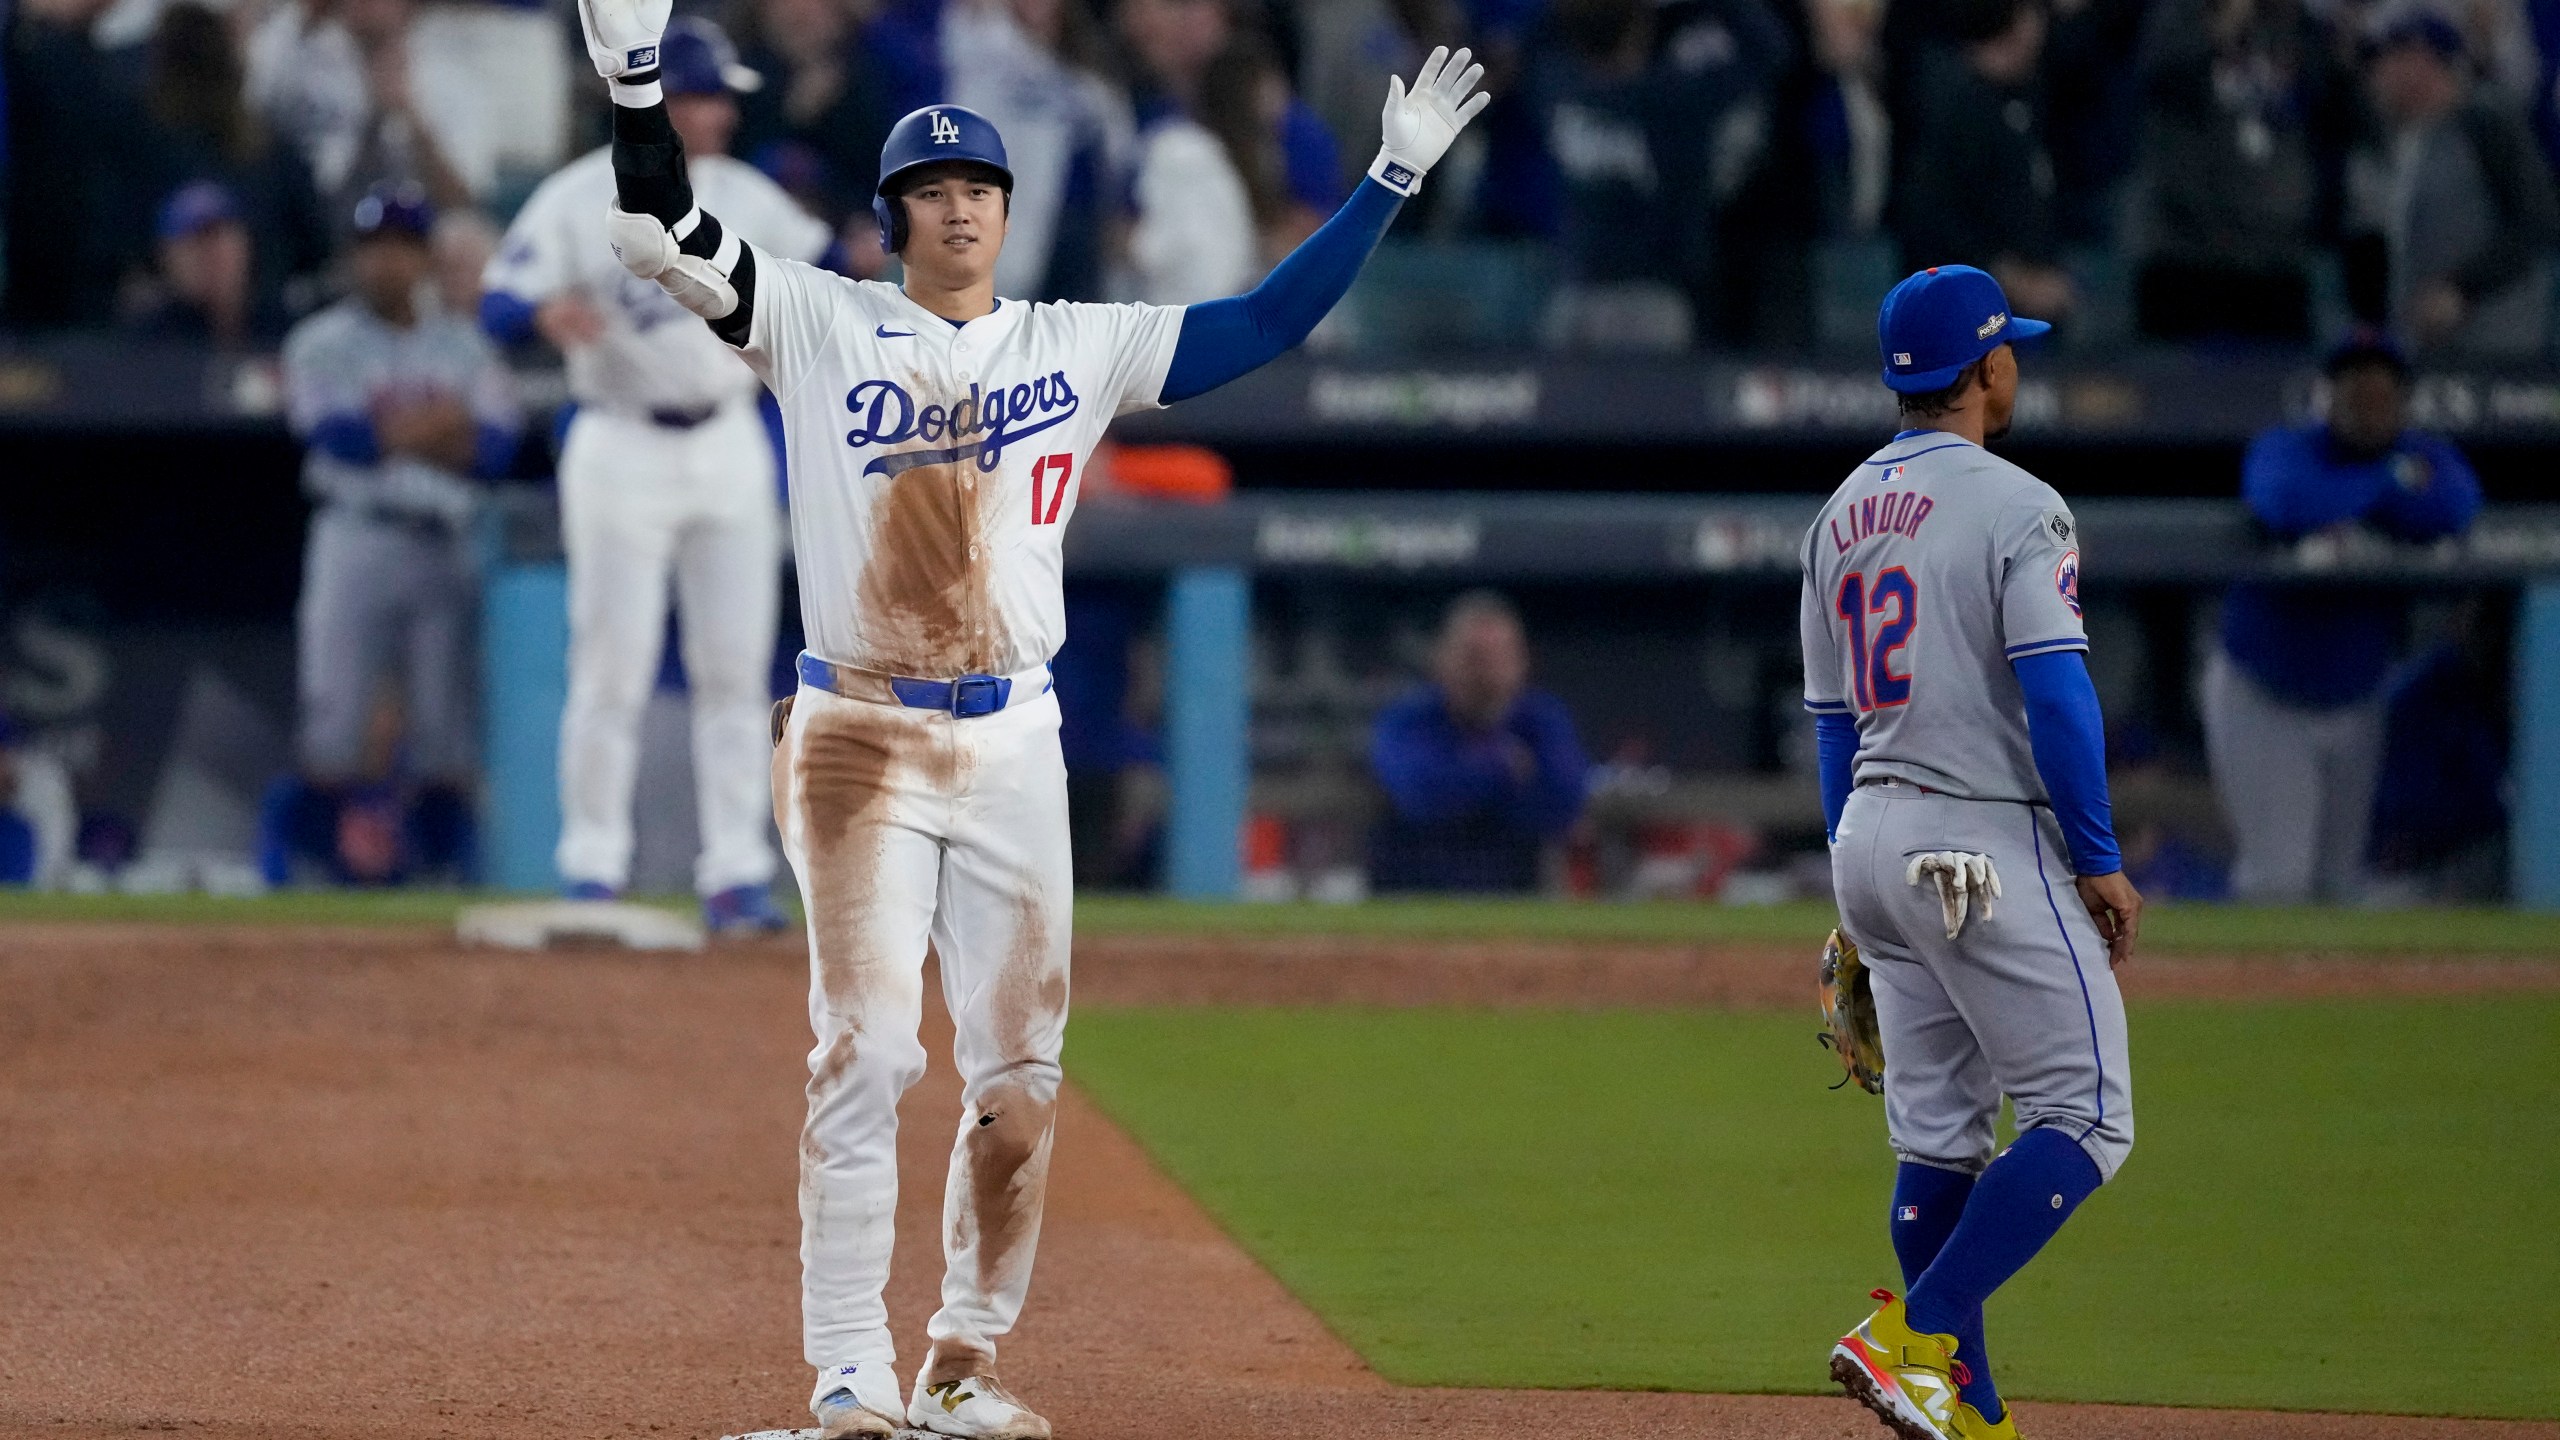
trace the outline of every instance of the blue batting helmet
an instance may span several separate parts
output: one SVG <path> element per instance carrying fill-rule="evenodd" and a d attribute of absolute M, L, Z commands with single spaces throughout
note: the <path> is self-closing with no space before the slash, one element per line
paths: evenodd
<path fill-rule="evenodd" d="M 884 143 L 874 209 L 884 250 L 898 254 L 907 239 L 904 207 L 897 202 L 898 182 L 907 172 L 928 166 L 962 161 L 992 170 L 1009 196 L 1014 183 L 1002 138 L 993 124 L 975 111 L 954 104 L 921 108 L 898 120 Z"/>
<path fill-rule="evenodd" d="M 660 79 L 665 92 L 671 95 L 750 93 L 762 88 L 763 76 L 741 62 L 733 42 L 717 24 L 699 17 L 685 16 L 672 20 L 663 38 L 660 51 Z"/>
<path fill-rule="evenodd" d="M 435 212 L 423 189 L 417 184 L 386 182 L 375 183 L 356 203 L 352 217 L 353 230 L 357 238 L 364 239 L 386 234 L 402 235 L 422 240 L 429 236 L 435 222 Z"/>

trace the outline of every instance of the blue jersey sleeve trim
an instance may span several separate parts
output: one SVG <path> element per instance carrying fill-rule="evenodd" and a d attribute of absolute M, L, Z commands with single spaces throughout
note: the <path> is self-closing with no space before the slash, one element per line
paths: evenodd
<path fill-rule="evenodd" d="M 349 465 L 368 466 L 378 464 L 381 458 L 380 446 L 370 416 L 346 413 L 325 416 L 312 426 L 307 437 L 309 445 Z"/>
<path fill-rule="evenodd" d="M 486 334 L 503 344 L 516 344 L 531 339 L 536 333 L 535 318 L 539 307 L 536 303 L 506 292 L 493 290 L 484 294 L 480 304 L 479 323 Z"/>
<path fill-rule="evenodd" d="M 1817 700 L 1807 697 L 1803 702 L 1804 709 L 1817 715 L 1834 713 L 1847 714 L 1850 708 L 1845 700 Z"/>
<path fill-rule="evenodd" d="M 1247 294 L 1188 306 L 1160 396 L 1168 404 L 1202 394 L 1254 370 L 1300 343 L 1343 297 L 1401 207 L 1403 198 L 1374 179 L 1365 179 L 1335 215 L 1280 262 L 1263 281 Z"/>
<path fill-rule="evenodd" d="M 2112 825 L 2102 711 L 2084 659 L 2073 649 L 2019 657 L 2013 664 L 2025 700 L 2032 756 L 2054 807 L 2075 875 L 2092 876 L 2118 872 L 2123 866 Z"/>
<path fill-rule="evenodd" d="M 2086 650 L 2089 644 L 2085 637 L 2071 636 L 2028 642 L 2008 647 L 2004 653 L 2006 658 L 2014 659 L 2033 654 L 2046 653 L 2059 650 Z"/>

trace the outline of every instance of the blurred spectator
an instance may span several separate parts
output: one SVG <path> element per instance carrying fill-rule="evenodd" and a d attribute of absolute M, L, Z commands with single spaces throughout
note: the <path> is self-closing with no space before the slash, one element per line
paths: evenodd
<path fill-rule="evenodd" d="M 2045 102 L 2043 125 L 2055 176 L 2056 227 L 2065 246 L 2120 247 L 2126 184 L 2134 166 L 2145 107 L 2138 55 L 2150 0 L 2050 0 L 2048 33 L 2039 70 Z"/>
<path fill-rule="evenodd" d="M 1763 0 L 1672 0 L 1653 15 L 1653 65 L 1663 95 L 1654 144 L 1670 162 L 1668 174 L 1702 164 L 1704 205 L 1711 233 L 1684 258 L 1682 282 L 1694 313 L 1712 335 L 1732 343 L 1747 344 L 1764 328 L 1764 298 L 1784 294 L 1764 278 L 1768 267 L 1758 262 L 1769 247 L 1778 208 L 1765 198 L 1779 176 L 1774 166 L 1771 139 L 1780 87 L 1803 47 Z M 1790 295 L 1789 311 L 1802 309 Z"/>
<path fill-rule="evenodd" d="M 998 293 L 1027 298 L 1100 299 L 1104 292 L 1103 268 L 1108 217 L 1115 211 L 1134 128 L 1127 101 L 1100 73 L 1105 63 L 1101 34 L 1082 0 L 952 0 L 942 20 L 944 52 L 971 58 L 952 73 L 950 99 L 988 116 L 1003 136 L 1015 179 L 1005 245 L 995 273 Z"/>
<path fill-rule="evenodd" d="M 1065 767 L 1075 876 L 1078 889 L 1141 886 L 1152 880 L 1165 794 L 1161 750 L 1153 723 L 1160 708 L 1159 650 L 1141 636 L 1146 617 L 1161 608 L 1161 587 L 1150 583 L 1079 578 L 1067 581 L 1064 600 L 1068 639 L 1052 662 L 1059 708 L 1059 739 Z"/>
<path fill-rule="evenodd" d="M 756 0 L 742 29 L 741 60 L 766 78 L 761 89 L 740 97 L 741 120 L 734 151 L 765 171 L 832 225 L 867 216 L 878 175 L 880 150 L 891 124 L 903 111 L 892 110 L 891 82 L 867 48 L 857 44 L 853 18 L 844 0 Z"/>
<path fill-rule="evenodd" d="M 471 204 L 474 188 L 454 161 L 457 153 L 485 157 L 489 149 L 474 131 L 488 111 L 469 93 L 446 97 L 433 124 L 422 113 L 416 98 L 426 88 L 413 71 L 410 46 L 413 0 L 287 0 L 262 23 L 249 44 L 249 91 L 253 102 L 306 156 L 325 205 L 337 215 L 351 214 L 357 198 L 379 184 L 417 186 L 438 207 L 456 207 Z"/>
<path fill-rule="evenodd" d="M 1662 351 L 1686 348 L 1697 328 L 1696 302 L 1706 294 L 1719 206 L 1750 175 L 1766 138 L 1766 96 L 1784 52 L 1784 41 L 1755 0 L 1741 0 L 1689 18 L 1687 44 L 1657 48 L 1654 14 L 1642 0 L 1562 0 L 1552 18 L 1558 45 L 1531 62 L 1529 101 L 1545 116 L 1548 147 L 1561 180 L 1564 285 L 1560 286 L 1547 320 L 1548 341 L 1562 346 Z"/>
<path fill-rule="evenodd" d="M 1449 609 L 1436 650 L 1433 681 L 1388 706 L 1374 723 L 1371 766 L 1392 807 L 1372 839 L 1371 881 L 1381 891 L 1529 891 L 1538 887 L 1544 847 L 1561 839 L 1581 813 L 1588 767 L 1569 714 L 1553 695 L 1527 687 L 1529 656 L 1519 616 L 1507 600 L 1487 590 L 1462 595 Z"/>
<path fill-rule="evenodd" d="M 1344 194 L 1341 154 L 1324 122 L 1294 94 L 1264 35 L 1237 24 L 1228 0 L 1123 0 L 1119 22 L 1140 65 L 1142 82 L 1136 108 L 1141 128 L 1133 188 L 1136 213 L 1128 254 L 1141 298 L 1172 304 L 1221 297 L 1243 288 L 1330 214 Z"/>
<path fill-rule="evenodd" d="M 2458 29 L 2437 14 L 2417 10 L 2385 29 L 2368 64 L 2367 80 L 2386 131 L 2380 149 L 2360 156 L 2355 181 L 2357 216 L 2367 235 L 2362 276 L 2351 273 L 2350 285 L 2370 317 L 2377 307 L 2420 353 L 2449 352 L 2481 357 L 2532 358 L 2543 350 L 2549 325 L 2551 246 L 2560 239 L 2560 205 L 2555 203 L 2549 167 L 2518 115 L 2476 91 Z"/>
<path fill-rule="evenodd" d="M 284 315 L 308 306 L 329 257 L 331 236 L 307 167 L 289 145 L 278 140 L 247 103 L 242 59 L 227 19 L 194 0 L 183 0 L 163 10 L 149 50 L 144 106 L 155 127 L 152 148 L 156 196 L 170 196 L 192 181 L 213 181 L 223 189 L 253 262 L 249 311 L 270 338 Z M 160 233 L 165 268 L 168 215 L 164 203 Z"/>
<path fill-rule="evenodd" d="M 459 210 L 438 214 L 430 239 L 435 287 L 440 304 L 447 314 L 475 317 L 480 313 L 483 276 L 497 250 L 502 235 L 490 218 L 477 210 Z"/>
<path fill-rule="evenodd" d="M 1996 0 L 1966 9 L 1974 28 L 1950 44 L 1929 45 L 1915 58 L 1906 141 L 1894 223 L 1908 266 L 1972 263 L 1995 273 L 2018 311 L 2059 319 L 2074 309 L 2075 293 L 2061 262 L 2054 165 L 2046 144 L 2038 66 L 2046 33 L 2046 15 L 2037 0 Z"/>
<path fill-rule="evenodd" d="M 386 187 L 368 193 L 353 215 L 352 295 L 299 324 L 286 340 L 283 365 L 289 422 L 305 444 L 304 486 L 315 502 L 297 616 L 300 771 L 270 790 L 262 815 L 261 866 L 275 885 L 317 872 L 338 879 L 380 879 L 406 867 L 385 849 L 384 785 L 396 782 L 411 832 L 434 840 L 433 852 L 415 857 L 426 868 L 458 869 L 469 848 L 468 622 L 474 603 L 469 529 L 478 502 L 474 480 L 502 474 L 514 452 L 517 419 L 506 373 L 469 313 L 453 314 L 433 302 L 432 211 L 418 191 Z M 396 669 L 403 682 L 396 744 L 386 738 L 380 682 Z"/>
<path fill-rule="evenodd" d="M 2383 723 L 2382 686 L 2407 617 L 2406 594 L 2376 587 L 2247 582 L 2233 586 L 2224 603 L 2220 647 L 2207 664 L 2201 705 L 2214 781 L 2238 845 L 2232 888 L 2237 898 L 2256 901 L 2353 900 L 2361 889 Z M 2407 362 L 2385 338 L 2363 331 L 2329 359 L 2330 406 L 2326 422 L 2268 431 L 2252 444 L 2244 467 L 2244 499 L 2261 530 L 2275 543 L 2334 547 L 2368 536 L 2418 544 L 2464 533 L 2482 503 L 2478 480 L 2450 441 L 2405 427 Z"/>
<path fill-rule="evenodd" d="M 1731 208 L 1741 222 L 1728 228 L 1734 241 L 1720 270 L 1727 286 L 1725 333 L 1730 339 L 1767 347 L 1799 348 L 1811 339 L 1816 303 L 1815 248 L 1818 242 L 1860 242 L 1878 234 L 1888 198 L 1893 156 L 1893 124 L 1882 89 L 1883 57 L 1880 45 L 1884 0 L 1807 0 L 1787 11 L 1805 26 L 1795 57 L 1774 93 L 1768 158 Z"/>
<path fill-rule="evenodd" d="M 1132 174 L 1132 222 L 1127 238 L 1128 276 L 1118 288 L 1135 299 L 1162 304 L 1188 304 L 1238 293 L 1257 279 L 1260 247 L 1251 183 L 1225 144 L 1189 110 L 1202 79 L 1233 36 L 1225 0 L 1123 0 L 1118 20 L 1150 88 L 1139 110 L 1141 124 Z"/>
<path fill-rule="evenodd" d="M 1451 37 L 1470 33 L 1454 0 L 1303 0 L 1293 6 L 1300 78 L 1308 108 L 1332 135 L 1352 142 L 1375 126 L 1391 74 L 1413 75 L 1433 44 L 1456 43 Z M 1346 192 L 1363 176 L 1372 154 L 1354 142 L 1341 147 L 1334 185 Z M 1478 35 L 1473 40 L 1488 67 L 1487 88 L 1498 95 L 1507 93 L 1494 72 L 1493 47 Z"/>
<path fill-rule="evenodd" d="M 9 162 L 4 314 L 9 325 L 34 328 L 108 324 L 114 319 L 119 282 L 138 259 L 149 232 L 151 194 L 137 194 L 132 179 L 145 171 L 148 145 L 137 107 L 110 80 L 106 64 L 87 33 L 104 0 L 21 0 L 8 22 L 6 120 Z"/>
<path fill-rule="evenodd" d="M 173 193 L 161 209 L 158 226 L 159 277 L 149 304 L 131 321 L 134 332 L 156 338 L 206 343 L 224 349 L 238 349 L 252 338 L 271 339 L 282 331 L 276 313 L 258 313 L 253 292 L 253 242 L 228 191 L 211 181 L 197 181 Z"/>
<path fill-rule="evenodd" d="M 2215 337 L 2307 341 L 2311 334 L 2310 262 L 2330 159 L 2341 152 L 2352 117 L 2352 86 L 2320 25 L 2297 0 L 2164 0 L 2151 12 L 2139 59 L 2146 100 L 2140 169 L 2138 324 L 2145 334 L 2174 341 Z"/>

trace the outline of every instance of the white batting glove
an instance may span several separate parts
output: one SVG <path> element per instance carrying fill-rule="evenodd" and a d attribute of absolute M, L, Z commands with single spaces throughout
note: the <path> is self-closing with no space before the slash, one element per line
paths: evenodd
<path fill-rule="evenodd" d="M 1971 852 L 1943 851 L 1925 853 L 1912 857 L 1906 870 L 1906 882 L 1917 887 L 1925 879 L 1934 880 L 1941 902 L 1948 940 L 1957 939 L 1967 920 L 1969 905 L 1978 901 L 1979 918 L 1988 923 L 1992 916 L 1992 901 L 2003 892 L 1990 856 Z"/>
<path fill-rule="evenodd" d="M 1447 152 L 1460 130 L 1490 102 L 1490 93 L 1469 94 L 1485 72 L 1481 64 L 1471 64 L 1471 50 L 1462 47 L 1452 56 L 1446 47 L 1436 47 L 1423 63 L 1409 92 L 1400 76 L 1392 76 L 1382 116 L 1382 147 L 1367 174 L 1401 195 L 1410 196 L 1418 189 L 1422 176 Z"/>
<path fill-rule="evenodd" d="M 686 309 L 710 321 L 728 317 L 740 301 L 729 278 L 738 261 L 742 245 L 733 232 L 720 231 L 720 244 L 708 259 L 681 251 L 679 241 L 705 221 L 698 208 L 671 230 L 652 216 L 628 212 L 615 205 L 608 210 L 608 237 L 617 260 L 636 277 L 652 280 Z"/>
<path fill-rule="evenodd" d="M 672 0 L 578 0 L 577 7 L 587 49 L 598 74 L 609 81 L 634 72 L 652 70 L 659 64 L 659 45 L 671 16 Z"/>

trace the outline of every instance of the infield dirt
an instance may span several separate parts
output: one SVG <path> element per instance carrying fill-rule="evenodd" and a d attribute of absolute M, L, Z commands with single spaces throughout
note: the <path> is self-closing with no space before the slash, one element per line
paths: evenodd
<path fill-rule="evenodd" d="M 795 942 L 672 959 L 592 952 L 530 956 L 466 952 L 422 931 L 12 926 L 0 938 L 0 1433 L 88 1438 L 160 1430 L 219 1437 L 714 1435 L 803 1422 L 807 1375 L 798 1358 L 793 1160 L 805 1049 L 805 963 Z M 1395 1389 L 1373 1375 L 1070 1087 L 1037 1280 L 1002 1371 L 1070 1440 L 1325 1437 L 1666 1436 L 1869 1439 L 1885 1432 L 1837 1398 Z M 1096 939 L 1078 948 L 1079 1003 L 1805 1003 L 1804 957 L 1779 950 Z M 2127 974 L 2132 992 L 2247 995 L 2556 987 L 2560 967 L 2539 962 L 2160 959 Z M 2024 1404 L 2020 1422 L 2041 1440 L 2153 1437 L 2560 1437 L 2560 1425 Z M 936 1210 L 958 1102 L 937 1005 L 927 1019 L 936 1068 L 907 1100 L 894 1317 L 912 1362 L 939 1268 Z"/>

